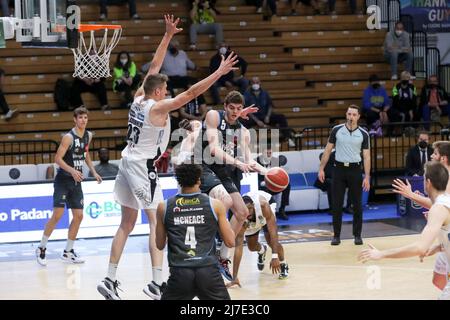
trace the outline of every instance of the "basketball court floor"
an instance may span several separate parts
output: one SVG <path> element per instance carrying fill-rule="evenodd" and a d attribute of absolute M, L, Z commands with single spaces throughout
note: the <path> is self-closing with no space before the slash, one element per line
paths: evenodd
<path fill-rule="evenodd" d="M 365 264 L 357 262 L 357 253 L 369 243 L 380 249 L 404 245 L 415 240 L 424 223 L 418 218 L 401 218 L 376 221 L 366 221 L 364 225 L 365 246 L 355 246 L 351 238 L 351 224 L 347 222 L 343 227 L 343 240 L 341 246 L 333 247 L 329 245 L 331 225 L 327 223 L 311 225 L 292 225 L 280 227 L 280 238 L 284 245 L 290 273 L 288 280 L 280 280 L 270 272 L 267 260 L 264 271 L 259 272 L 256 267 L 257 255 L 245 249 L 239 275 L 242 288 L 234 287 L 229 290 L 232 299 L 254 300 L 283 299 L 437 299 L 439 292 L 431 283 L 435 257 L 427 258 L 422 264 L 418 258 L 389 260 Z M 111 238 L 77 240 L 76 249 L 87 261 L 82 265 L 67 264 L 58 258 L 65 245 L 64 241 L 48 242 L 48 267 L 42 267 L 36 263 L 34 253 L 37 243 L 10 244 L 0 245 L 0 299 L 104 299 L 96 290 L 97 283 L 106 275 Z M 129 239 L 118 270 L 118 279 L 122 284 L 121 299 L 149 300 L 142 290 L 146 283 L 151 281 L 151 264 L 147 246 L 148 236 L 134 236 Z M 165 262 L 165 276 L 168 276 L 167 260 Z"/>

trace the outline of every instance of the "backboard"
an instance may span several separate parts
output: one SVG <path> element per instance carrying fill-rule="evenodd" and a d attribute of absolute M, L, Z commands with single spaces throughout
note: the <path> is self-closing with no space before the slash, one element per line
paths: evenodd
<path fill-rule="evenodd" d="M 66 28 L 68 19 L 80 21 L 79 13 L 79 8 L 74 6 L 77 2 L 74 0 L 15 0 L 15 18 L 22 23 L 22 30 L 16 30 L 16 40 L 22 43 L 22 47 L 48 47 L 71 48 L 77 46 L 77 30 L 73 29 Z M 79 17 L 74 18 L 75 13 Z M 77 10 L 70 8 L 78 8 Z"/>

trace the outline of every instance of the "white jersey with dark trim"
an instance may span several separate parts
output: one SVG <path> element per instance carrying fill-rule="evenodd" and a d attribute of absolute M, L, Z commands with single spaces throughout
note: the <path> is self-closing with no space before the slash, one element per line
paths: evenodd
<path fill-rule="evenodd" d="M 266 218 L 264 216 L 261 208 L 260 197 L 261 196 L 263 197 L 269 202 L 272 196 L 268 193 L 264 191 L 258 190 L 257 191 L 249 192 L 243 195 L 245 196 L 249 196 L 252 200 L 254 204 L 255 212 L 255 221 L 248 221 L 248 225 L 247 229 L 245 233 L 246 235 L 250 235 L 255 233 L 259 231 L 263 227 L 267 224 Z M 271 204 L 272 211 L 274 211 L 274 208 Z"/>
<path fill-rule="evenodd" d="M 156 160 L 161 154 L 165 152 L 170 138 L 170 119 L 169 114 L 167 117 L 165 127 L 157 127 L 152 124 L 150 120 L 150 110 L 155 105 L 156 101 L 152 99 L 144 100 L 144 96 L 139 96 L 134 101 L 130 108 L 128 122 L 127 141 L 127 145 L 122 152 L 122 157 L 134 160 L 146 160 L 151 159 Z"/>
<path fill-rule="evenodd" d="M 440 231 L 439 240 L 444 250 L 443 254 L 444 253 L 447 259 L 447 261 L 450 261 L 450 225 L 448 224 L 449 225 L 442 226 Z M 434 204 L 439 204 L 444 206 L 450 209 L 450 196 L 449 194 L 445 194 L 437 197 Z"/>

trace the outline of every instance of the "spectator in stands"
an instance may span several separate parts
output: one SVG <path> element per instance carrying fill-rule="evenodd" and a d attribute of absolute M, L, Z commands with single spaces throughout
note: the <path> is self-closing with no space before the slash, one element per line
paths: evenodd
<path fill-rule="evenodd" d="M 418 113 L 417 106 L 417 91 L 414 85 L 411 81 L 411 76 L 409 72 L 403 71 L 401 74 L 401 81 L 393 87 L 392 92 L 392 122 L 408 122 L 418 120 L 417 117 Z"/>
<path fill-rule="evenodd" d="M 117 59 L 113 71 L 114 80 L 113 81 L 113 91 L 121 93 L 123 102 L 121 107 L 128 107 L 133 101 L 133 96 L 132 92 L 137 89 L 141 78 L 137 71 L 136 65 L 131 59 L 130 54 L 126 51 L 122 51 L 117 55 Z"/>
<path fill-rule="evenodd" d="M 9 4 L 9 0 L 1 0 L 1 4 L 2 14 L 3 17 L 9 17 L 10 15 Z"/>
<path fill-rule="evenodd" d="M 190 60 L 185 51 L 179 49 L 179 44 L 178 40 L 172 39 L 169 46 L 161 68 L 161 73 L 166 74 L 169 78 L 167 85 L 168 91 L 169 89 L 173 98 L 175 95 L 173 91 L 174 88 L 186 88 L 193 79 L 187 75 L 188 70 L 195 70 L 196 67 L 194 63 Z"/>
<path fill-rule="evenodd" d="M 397 67 L 398 63 L 405 62 L 405 69 L 412 75 L 413 59 L 412 48 L 410 42 L 409 35 L 404 29 L 402 22 L 398 21 L 395 25 L 395 29 L 387 33 L 384 42 L 384 55 L 386 60 L 390 63 L 391 67 L 391 80 L 398 80 L 397 73 Z M 413 80 L 416 77 L 411 76 Z"/>
<path fill-rule="evenodd" d="M 101 109 L 104 110 L 110 109 L 109 108 L 107 97 L 107 92 L 104 78 L 99 79 L 87 78 L 82 79 L 77 77 L 73 81 L 71 89 L 71 105 L 75 108 L 83 106 L 83 102 L 81 97 L 81 93 L 88 92 L 92 93 L 96 95 L 101 105 Z"/>
<path fill-rule="evenodd" d="M 255 7 L 257 8 L 256 11 L 258 13 L 263 13 L 263 8 L 264 0 L 246 0 L 246 5 L 250 6 L 251 5 L 257 6 Z M 267 4 L 267 5 L 270 9 L 271 13 L 271 15 L 277 15 L 277 8 L 276 1 L 274 0 L 265 0 Z"/>
<path fill-rule="evenodd" d="M 223 42 L 223 28 L 222 24 L 215 22 L 216 16 L 216 12 L 209 6 L 209 1 L 203 0 L 193 0 L 193 6 L 190 12 L 190 16 L 192 21 L 190 28 L 190 47 L 192 50 L 196 50 L 197 38 L 197 34 L 215 34 L 215 41 L 217 46 Z"/>
<path fill-rule="evenodd" d="M 4 119 L 7 121 L 11 120 L 11 119 L 17 115 L 18 115 L 19 111 L 20 110 L 16 109 L 11 110 L 8 104 L 4 95 L 3 89 L 3 85 L 5 80 L 5 71 L 2 69 L 0 69 L 0 108 L 3 112 L 5 114 Z"/>
<path fill-rule="evenodd" d="M 449 105 L 448 102 L 449 98 L 447 93 L 443 87 L 439 85 L 439 81 L 437 75 L 431 75 L 428 79 L 426 85 L 422 89 L 420 99 L 420 109 L 422 112 L 423 121 L 428 122 L 431 120 L 434 121 L 439 121 L 442 113 L 443 109 L 447 109 Z M 425 125 L 426 128 L 429 129 L 429 125 Z M 449 119 L 450 117 L 450 111 L 449 113 Z"/>
<path fill-rule="evenodd" d="M 99 0 L 100 8 L 100 20 L 102 20 L 103 21 L 107 19 L 107 5 L 121 5 L 127 3 L 128 3 L 129 9 L 129 14 L 130 18 L 135 20 L 140 19 L 139 15 L 137 14 L 136 5 L 136 0 Z"/>
<path fill-rule="evenodd" d="M 117 165 L 110 163 L 109 162 L 109 150 L 106 148 L 100 148 L 98 151 L 98 156 L 100 163 L 95 166 L 95 170 L 99 176 L 100 175 L 102 178 L 109 177 L 115 177 L 117 174 L 119 169 Z M 93 177 L 93 176 L 92 172 L 89 172 L 89 177 Z"/>
<path fill-rule="evenodd" d="M 189 102 L 183 107 L 179 109 L 181 120 L 186 119 L 190 121 L 191 120 L 196 120 L 202 122 L 205 118 L 207 110 L 207 106 L 204 98 L 202 94 L 200 95 Z M 192 87 L 192 83 L 189 83 L 188 88 Z"/>
<path fill-rule="evenodd" d="M 217 105 L 221 104 L 221 101 L 219 93 L 219 88 L 224 86 L 228 88 L 226 89 L 232 90 L 234 86 L 238 86 L 240 94 L 244 94 L 250 82 L 245 78 L 245 74 L 247 70 L 247 62 L 240 56 L 238 56 L 238 63 L 234 66 L 240 68 L 240 75 L 236 77 L 233 71 L 231 71 L 227 74 L 222 76 L 216 83 L 211 86 L 210 90 L 213 100 L 213 104 Z M 209 70 L 211 74 L 215 72 L 218 68 L 222 60 L 222 55 L 226 59 L 231 53 L 230 47 L 222 42 L 219 47 L 217 52 L 210 60 Z"/>
<path fill-rule="evenodd" d="M 48 166 L 46 170 L 46 174 L 45 176 L 46 180 L 54 180 L 55 176 L 55 168 L 53 164 L 52 164 Z"/>
<path fill-rule="evenodd" d="M 292 130 L 288 128 L 288 123 L 285 115 L 281 114 L 273 113 L 273 104 L 270 95 L 266 90 L 262 89 L 260 79 L 257 77 L 253 77 L 251 81 L 251 87 L 244 93 L 245 102 L 246 106 L 254 105 L 259 109 L 257 113 L 249 114 L 249 120 L 239 120 L 248 128 L 252 127 L 256 125 L 259 128 L 264 128 L 268 126 L 276 126 L 282 128 L 281 130 L 282 139 L 288 142 L 290 147 L 295 147 L 293 132 Z"/>
<path fill-rule="evenodd" d="M 424 173 L 424 166 L 427 161 L 431 161 L 431 156 L 433 153 L 433 149 L 429 142 L 429 133 L 426 131 L 421 131 L 418 135 L 418 143 L 409 150 L 406 157 L 406 176 L 422 176 Z"/>
<path fill-rule="evenodd" d="M 286 160 L 287 160 L 285 156 L 280 156 L 276 159 L 272 154 L 272 148 L 268 147 L 262 154 L 257 157 L 256 161 L 263 167 L 268 169 L 272 167 L 279 166 L 286 164 Z M 289 200 L 291 187 L 289 183 L 288 185 L 281 193 L 281 200 L 279 208 L 276 214 L 279 219 L 285 220 L 289 219 L 285 211 L 285 207 L 289 205 Z M 259 189 L 269 193 L 274 197 L 280 193 L 275 193 L 271 191 L 265 187 L 264 179 L 264 175 L 258 175 L 258 179 Z M 267 146 L 270 146 L 270 142 L 269 141 Z"/>
<path fill-rule="evenodd" d="M 328 0 L 328 4 L 329 12 L 331 15 L 335 15 L 336 13 L 335 7 L 336 3 L 336 0 Z M 349 0 L 349 3 L 351 14 L 355 14 L 357 9 L 357 5 L 356 0 Z"/>
<path fill-rule="evenodd" d="M 297 4 L 300 2 L 304 5 L 306 6 L 310 6 L 313 8 L 315 16 L 321 13 L 320 10 L 319 0 L 292 0 L 290 1 L 291 5 L 291 15 L 294 16 L 298 15 L 296 9 Z"/>
<path fill-rule="evenodd" d="M 378 134 L 381 129 L 381 125 L 385 124 L 389 122 L 389 115 L 391 114 L 390 107 L 389 98 L 386 91 L 384 87 L 381 86 L 380 81 L 377 75 L 374 74 L 369 77 L 369 86 L 364 90 L 363 97 L 363 115 L 365 116 L 367 125 L 369 128 L 373 128 L 373 132 Z"/>

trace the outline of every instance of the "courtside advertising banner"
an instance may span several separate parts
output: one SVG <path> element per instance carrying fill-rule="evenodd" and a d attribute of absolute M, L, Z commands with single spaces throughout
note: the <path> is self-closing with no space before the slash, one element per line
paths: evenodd
<path fill-rule="evenodd" d="M 27 184 L 0 186 L 0 243 L 11 243 L 33 241 L 40 241 L 46 223 L 53 213 L 53 183 L 43 183 L 41 184 Z M 99 184 L 95 181 L 82 182 L 84 198 L 83 220 L 77 238 L 109 237 L 114 236 L 121 221 L 121 206 L 115 202 L 113 194 L 114 180 L 106 180 Z M 66 208 L 63 215 L 51 237 L 51 240 L 67 239 L 67 234 L 72 215 Z M 174 177 L 159 177 L 165 199 L 174 195 L 178 192 L 177 182 Z M 145 212 L 141 210 L 132 234 L 149 234 L 148 219 Z M 244 175 L 241 188 L 243 193 L 258 189 L 257 173 Z"/>
<path fill-rule="evenodd" d="M 402 15 L 410 15 L 413 19 L 415 31 L 420 31 L 433 33 L 450 32 L 450 0 L 401 0 L 401 5 Z"/>

